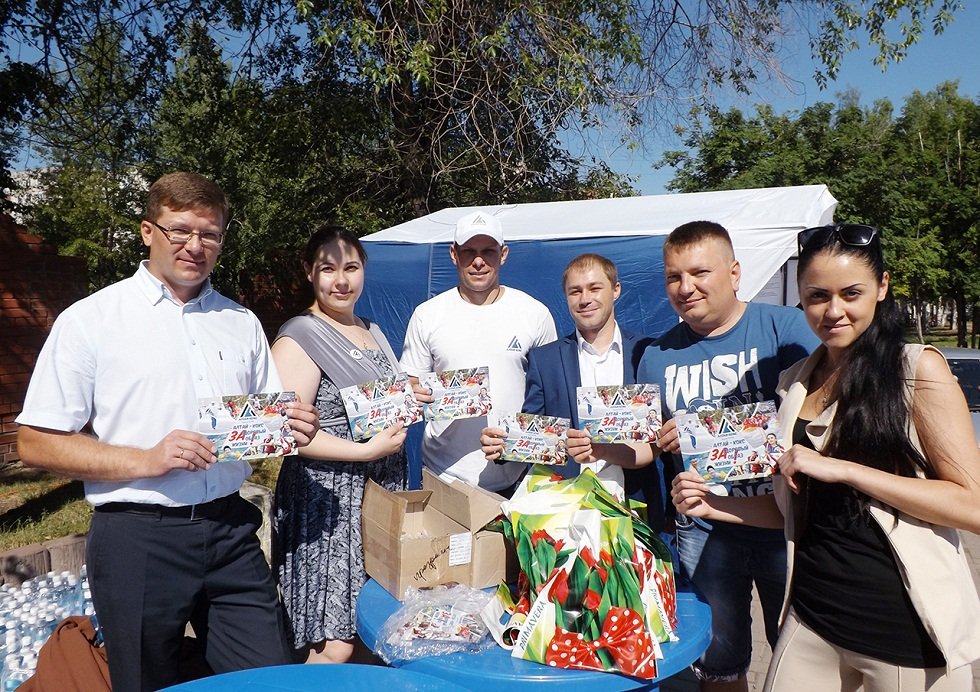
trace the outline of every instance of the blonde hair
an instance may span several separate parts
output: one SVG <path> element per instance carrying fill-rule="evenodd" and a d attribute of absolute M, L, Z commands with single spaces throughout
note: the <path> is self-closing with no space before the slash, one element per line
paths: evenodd
<path fill-rule="evenodd" d="M 590 268 L 597 267 L 601 269 L 609 280 L 613 288 L 618 282 L 618 272 L 616 266 L 612 261 L 605 257 L 595 253 L 585 253 L 576 257 L 571 260 L 563 271 L 562 280 L 563 289 L 566 286 L 569 274 L 574 271 L 585 270 Z"/>

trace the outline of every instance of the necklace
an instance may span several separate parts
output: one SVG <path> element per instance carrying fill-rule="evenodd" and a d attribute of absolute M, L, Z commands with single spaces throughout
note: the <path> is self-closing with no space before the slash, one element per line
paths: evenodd
<path fill-rule="evenodd" d="M 461 287 L 457 286 L 457 291 L 463 300 L 468 303 L 485 306 L 495 304 L 502 294 L 502 287 L 498 284 L 493 293 L 493 298 L 480 303 L 475 303 L 466 296 Z"/>
<path fill-rule="evenodd" d="M 817 388 L 816 392 L 821 392 L 820 401 L 821 413 L 825 410 L 832 399 L 835 395 L 836 384 L 838 377 L 838 373 L 843 363 L 840 363 L 829 372 L 824 379 L 821 385 Z"/>

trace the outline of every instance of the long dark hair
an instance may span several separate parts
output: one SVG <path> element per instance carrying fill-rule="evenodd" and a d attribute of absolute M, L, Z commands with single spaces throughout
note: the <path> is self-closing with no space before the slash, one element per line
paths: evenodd
<path fill-rule="evenodd" d="M 913 477 L 920 473 L 934 479 L 938 477 L 934 467 L 911 443 L 908 433 L 911 405 L 908 395 L 908 378 L 915 375 L 906 373 L 904 355 L 904 321 L 889 285 L 885 298 L 877 304 L 874 316 L 869 326 L 848 349 L 837 382 L 837 412 L 830 428 L 823 454 L 848 460 L 902 476 Z M 862 262 L 871 270 L 879 284 L 885 275 L 879 232 L 867 245 L 859 246 L 843 243 L 838 235 L 829 233 L 822 242 L 808 243 L 799 253 L 798 276 L 802 277 L 816 256 L 822 254 L 850 256 Z"/>

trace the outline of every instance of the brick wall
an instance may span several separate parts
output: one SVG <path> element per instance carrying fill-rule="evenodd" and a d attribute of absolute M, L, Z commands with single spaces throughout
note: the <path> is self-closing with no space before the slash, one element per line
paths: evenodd
<path fill-rule="evenodd" d="M 87 271 L 83 258 L 59 256 L 55 250 L 4 214 L 0 214 L 0 463 L 5 464 L 19 460 L 16 452 L 14 420 L 21 410 L 28 382 L 39 351 L 55 318 L 62 310 L 88 293 Z"/>

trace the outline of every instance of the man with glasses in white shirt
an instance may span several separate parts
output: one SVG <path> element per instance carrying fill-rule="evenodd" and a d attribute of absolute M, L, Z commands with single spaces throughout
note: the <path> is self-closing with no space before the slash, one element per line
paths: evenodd
<path fill-rule="evenodd" d="M 205 658 L 215 673 L 292 662 L 285 643 L 277 590 L 255 533 L 263 517 L 238 491 L 252 469 L 243 461 L 217 463 L 217 450 L 208 438 L 196 431 L 199 399 L 282 389 L 260 322 L 250 311 L 212 290 L 209 279 L 226 237 L 229 205 L 220 186 L 195 173 L 170 173 L 152 184 L 139 234 L 150 253 L 135 274 L 76 303 L 60 314 L 39 356 L 19 422 L 18 448 L 24 464 L 85 481 L 86 497 L 95 507 L 87 544 L 87 562 L 95 606 L 106 644 L 113 689 L 154 690 L 178 683 L 178 655 L 188 620 L 206 646 Z M 316 430 L 317 414 L 313 405 L 296 403 L 287 413 L 297 444 L 306 445 Z"/>

